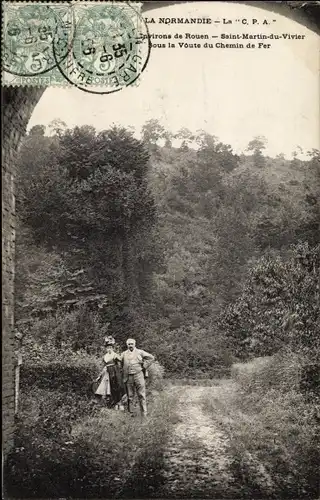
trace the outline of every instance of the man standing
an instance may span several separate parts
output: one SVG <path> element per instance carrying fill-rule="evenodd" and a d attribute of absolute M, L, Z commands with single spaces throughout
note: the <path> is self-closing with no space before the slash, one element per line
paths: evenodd
<path fill-rule="evenodd" d="M 125 383 L 128 401 L 128 411 L 133 415 L 132 408 L 134 393 L 136 390 L 139 400 L 142 416 L 147 416 L 146 391 L 144 372 L 155 358 L 150 354 L 145 351 L 136 348 L 136 343 L 134 339 L 128 339 L 126 342 L 128 349 L 122 353 L 123 381 Z"/>

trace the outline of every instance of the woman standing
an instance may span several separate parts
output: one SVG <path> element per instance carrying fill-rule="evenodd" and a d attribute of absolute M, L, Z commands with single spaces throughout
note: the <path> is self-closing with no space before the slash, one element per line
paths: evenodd
<path fill-rule="evenodd" d="M 124 395 L 125 391 L 123 384 L 120 365 L 121 361 L 121 357 L 114 351 L 115 339 L 111 336 L 105 337 L 106 353 L 103 358 L 104 367 L 96 380 L 101 382 L 94 394 L 102 396 L 102 399 L 108 399 L 108 403 L 112 406 L 118 404 Z"/>

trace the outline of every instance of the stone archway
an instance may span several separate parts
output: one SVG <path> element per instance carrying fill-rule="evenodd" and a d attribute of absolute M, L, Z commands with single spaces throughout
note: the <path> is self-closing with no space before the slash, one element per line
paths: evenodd
<path fill-rule="evenodd" d="M 2 95 L 2 103 L 4 103 L 2 149 L 3 153 L 2 170 L 2 288 L 3 292 L 2 299 L 2 373 L 3 443 L 3 453 L 5 457 L 13 444 L 14 426 L 14 399 L 15 395 L 14 378 L 14 334 L 13 330 L 14 322 L 14 285 L 15 267 L 14 263 L 15 249 L 15 169 L 17 153 L 28 123 L 34 108 L 45 89 L 35 89 L 15 88 L 11 87 L 3 90 Z"/>
<path fill-rule="evenodd" d="M 45 88 L 19 88 L 11 87 L 3 89 L 2 94 L 3 112 L 3 152 L 2 175 L 2 222 L 3 226 L 2 241 L 2 287 L 3 291 L 2 314 L 3 349 L 2 382 L 3 386 L 2 393 L 3 421 L 3 454 L 5 458 L 13 445 L 14 427 L 14 341 L 14 278 L 15 272 L 14 267 L 15 245 L 15 167 L 18 150 L 34 108 L 44 92 Z M 315 21 L 318 11 L 316 6 L 306 2 L 281 2 L 273 1 L 267 2 L 239 1 L 234 3 L 241 3 L 247 5 L 251 5 L 281 14 L 306 26 L 313 31 L 318 32 L 319 20 Z M 180 3 L 189 3 L 185 1 L 172 1 L 160 1 L 144 2 L 142 8 L 143 12 Z"/>

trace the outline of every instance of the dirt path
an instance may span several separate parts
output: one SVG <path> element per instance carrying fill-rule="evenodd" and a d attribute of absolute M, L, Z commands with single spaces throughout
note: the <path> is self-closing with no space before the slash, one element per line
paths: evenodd
<path fill-rule="evenodd" d="M 234 480 L 230 468 L 231 461 L 228 454 L 228 438 L 213 422 L 211 418 L 202 410 L 202 402 L 204 395 L 215 397 L 221 392 L 221 387 L 217 386 L 209 387 L 187 386 L 171 387 L 170 390 L 177 399 L 178 415 L 179 421 L 174 428 L 164 454 L 164 466 L 163 470 L 164 480 L 164 488 L 162 496 L 170 498 L 193 498 L 197 497 L 206 498 L 235 498 Z"/>

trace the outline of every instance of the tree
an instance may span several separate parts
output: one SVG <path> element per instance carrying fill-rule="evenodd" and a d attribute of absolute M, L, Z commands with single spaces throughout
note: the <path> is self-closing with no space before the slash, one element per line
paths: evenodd
<path fill-rule="evenodd" d="M 17 208 L 19 211 L 19 204 L 27 194 L 29 188 L 34 182 L 37 183 L 37 178 L 42 175 L 42 171 L 45 170 L 50 169 L 55 160 L 56 154 L 54 138 L 44 135 L 45 129 L 44 125 L 35 125 L 26 136 L 21 146 L 18 160 L 17 177 L 17 190 L 16 194 Z"/>
<path fill-rule="evenodd" d="M 292 153 L 292 157 L 291 164 L 292 167 L 298 167 L 300 162 L 299 161 L 298 157 L 298 153 L 295 149 Z"/>
<path fill-rule="evenodd" d="M 182 127 L 175 135 L 174 137 L 181 140 L 181 144 L 180 146 L 181 150 L 188 150 L 189 144 L 191 144 L 192 143 L 194 139 L 194 135 L 188 128 L 184 127 Z"/>
<path fill-rule="evenodd" d="M 32 127 L 29 132 L 29 136 L 40 136 L 40 137 L 44 136 L 46 129 L 47 128 L 43 125 L 36 125 Z"/>
<path fill-rule="evenodd" d="M 141 131 L 142 139 L 145 143 L 151 145 L 149 144 L 156 145 L 158 141 L 158 140 L 164 137 L 165 131 L 164 127 L 161 125 L 157 119 L 149 119 L 143 126 Z"/>
<path fill-rule="evenodd" d="M 300 238 L 302 236 L 312 244 L 316 244 L 320 243 L 320 151 L 316 149 L 307 152 L 310 159 L 304 166 L 304 170 L 306 174 L 305 187 L 305 200 L 307 207 L 307 213 L 303 224 L 301 224 L 300 231 Z"/>
<path fill-rule="evenodd" d="M 263 150 L 266 148 L 267 140 L 264 136 L 256 136 L 250 141 L 248 145 L 247 150 L 253 153 L 253 157 L 254 163 L 257 167 L 261 167 L 265 166 L 265 159 L 263 155 Z"/>
<path fill-rule="evenodd" d="M 319 357 L 320 338 L 319 333 L 320 304 L 319 297 L 320 245 L 312 247 L 306 243 L 300 243 L 292 246 L 290 253 L 286 255 L 269 255 L 261 257 L 251 268 L 240 297 L 223 311 L 220 320 L 220 327 L 224 330 L 229 348 L 242 359 L 258 356 L 272 355 L 282 349 L 288 347 L 312 359 Z"/>
<path fill-rule="evenodd" d="M 209 147 L 213 148 L 219 139 L 216 136 L 212 135 L 201 129 L 198 129 L 196 133 L 195 140 L 197 144 L 198 144 L 200 148 L 205 148 Z"/>
<path fill-rule="evenodd" d="M 297 145 L 297 151 L 299 155 L 303 155 L 304 153 L 303 148 L 299 145 Z"/>
<path fill-rule="evenodd" d="M 66 132 L 67 128 L 67 126 L 65 122 L 59 119 L 55 119 L 51 121 L 48 127 L 52 135 L 56 135 L 56 136 L 60 137 Z"/>
<path fill-rule="evenodd" d="M 172 147 L 172 140 L 174 136 L 173 136 L 172 132 L 166 130 L 163 134 L 163 138 L 165 139 L 165 147 L 170 148 Z"/>
<path fill-rule="evenodd" d="M 238 155 L 234 154 L 231 145 L 227 145 L 220 142 L 216 144 L 215 149 L 215 153 L 219 156 L 219 160 L 221 167 L 222 170 L 228 173 L 229 172 L 233 171 L 238 165 L 240 160 Z"/>
<path fill-rule="evenodd" d="M 37 143 L 32 141 L 32 155 L 21 155 L 20 163 L 21 171 L 31 171 L 33 157 L 42 159 L 34 175 L 27 177 L 19 197 L 19 214 L 22 222 L 31 229 L 33 238 L 37 245 L 45 246 L 49 251 L 62 255 L 68 271 L 72 273 L 78 269 L 85 269 L 85 282 L 93 282 L 93 295 L 106 294 L 109 302 L 120 315 L 124 310 L 128 328 L 130 314 L 140 310 L 142 300 L 140 288 L 146 296 L 145 286 L 148 280 L 142 285 L 141 270 L 146 274 L 153 272 L 155 251 L 147 244 L 156 222 L 156 210 L 147 180 L 149 156 L 142 143 L 133 137 L 132 133 L 121 127 L 114 127 L 99 133 L 92 127 L 84 126 L 65 131 L 60 137 L 45 138 L 50 146 L 37 154 Z M 29 147 L 31 138 L 27 138 L 24 148 Z M 148 253 L 143 250 L 147 246 L 151 249 Z"/>
<path fill-rule="evenodd" d="M 213 165 L 220 165 L 217 167 L 220 172 L 231 172 L 237 166 L 239 161 L 239 157 L 233 153 L 231 146 L 218 141 L 217 137 L 204 131 L 205 130 L 198 130 L 195 139 L 199 147 L 197 154 L 198 158 L 202 162 Z"/>
<path fill-rule="evenodd" d="M 267 140 L 266 139 L 264 136 L 255 136 L 249 143 L 247 149 L 247 151 L 253 151 L 253 153 L 259 152 L 258 153 L 262 154 L 262 152 L 266 147 Z"/>
<path fill-rule="evenodd" d="M 38 218 L 37 210 L 32 216 L 33 206 L 33 198 L 28 196 L 25 205 L 28 210 L 28 222 L 33 224 L 34 229 L 44 240 L 53 239 L 57 241 L 82 239 L 90 240 L 90 235 L 86 234 L 90 227 L 91 235 L 95 232 L 125 231 L 153 217 L 152 202 L 146 183 L 146 177 L 149 157 L 142 144 L 124 129 L 115 127 L 97 134 L 92 127 L 75 127 L 75 129 L 67 131 L 60 139 L 55 158 L 55 164 L 49 171 L 43 170 L 34 188 L 41 199 L 42 213 Z M 44 223 L 50 232 L 44 230 Z M 41 218 L 46 222 L 41 223 Z"/>
<path fill-rule="evenodd" d="M 310 150 L 309 149 L 307 153 L 310 158 L 313 159 L 320 161 L 320 150 L 319 150 L 315 148 L 314 148 Z"/>

